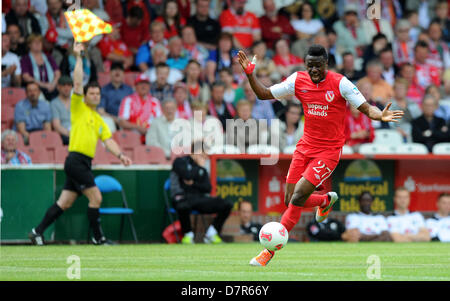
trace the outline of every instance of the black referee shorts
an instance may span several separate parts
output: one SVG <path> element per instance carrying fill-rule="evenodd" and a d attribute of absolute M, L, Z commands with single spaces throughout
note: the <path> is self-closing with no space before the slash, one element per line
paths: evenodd
<path fill-rule="evenodd" d="M 76 192 L 79 194 L 85 189 L 90 188 L 96 186 L 94 179 L 94 176 L 92 172 L 92 158 L 77 152 L 70 152 L 68 156 L 65 161 L 64 168 L 66 175 L 66 181 L 64 185 L 63 189 Z"/>

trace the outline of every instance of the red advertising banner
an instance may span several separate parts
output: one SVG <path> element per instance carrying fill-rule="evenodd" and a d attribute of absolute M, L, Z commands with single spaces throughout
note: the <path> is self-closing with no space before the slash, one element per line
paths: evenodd
<path fill-rule="evenodd" d="M 436 211 L 436 202 L 439 195 L 444 192 L 450 193 L 450 160 L 430 160 L 424 161 L 414 160 L 398 160 L 396 166 L 395 187 L 404 186 L 411 194 L 410 211 Z"/>

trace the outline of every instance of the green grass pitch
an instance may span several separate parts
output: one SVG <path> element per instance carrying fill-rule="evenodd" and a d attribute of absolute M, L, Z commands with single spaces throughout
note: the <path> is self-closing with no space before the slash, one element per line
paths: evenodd
<path fill-rule="evenodd" d="M 248 266 L 250 259 L 259 253 L 261 246 L 257 243 L 251 243 L 211 245 L 200 244 L 192 245 L 177 245 L 155 244 L 104 246 L 82 245 L 50 245 L 42 247 L 34 246 L 0 246 L 0 280 L 67 280 L 68 256 L 76 255 L 80 258 L 81 280 L 118 280 L 211 281 L 254 281 L 351 280 L 368 280 L 367 273 L 369 256 L 378 255 L 381 280 L 402 281 L 422 280 L 426 281 L 437 280 L 450 280 L 450 244 L 435 242 L 399 244 L 389 243 L 290 243 L 283 249 L 277 252 L 274 258 L 266 268 Z"/>

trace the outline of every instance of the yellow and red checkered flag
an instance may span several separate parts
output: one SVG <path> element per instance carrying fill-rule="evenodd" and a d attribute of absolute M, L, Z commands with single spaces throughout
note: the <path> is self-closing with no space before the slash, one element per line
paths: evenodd
<path fill-rule="evenodd" d="M 75 41 L 80 42 L 85 42 L 90 40 L 96 35 L 112 32 L 112 26 L 102 20 L 89 10 L 87 9 L 81 9 L 77 10 L 69 11 L 64 13 L 74 37 Z"/>

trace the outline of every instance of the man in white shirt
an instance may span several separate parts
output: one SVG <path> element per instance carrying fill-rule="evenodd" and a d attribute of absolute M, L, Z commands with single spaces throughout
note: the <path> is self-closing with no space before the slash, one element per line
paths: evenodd
<path fill-rule="evenodd" d="M 360 212 L 349 214 L 346 218 L 346 230 L 341 236 L 344 241 L 349 242 L 372 241 L 392 241 L 388 230 L 388 226 L 385 217 L 380 214 L 376 215 L 371 212 L 371 206 L 374 199 L 370 192 L 365 191 L 359 196 Z"/>
<path fill-rule="evenodd" d="M 399 187 L 395 190 L 394 199 L 395 210 L 393 215 L 388 217 L 387 219 L 389 231 L 394 242 L 421 242 L 430 241 L 430 236 L 428 230 L 425 225 L 425 221 L 421 213 L 417 212 L 411 213 L 408 209 L 410 202 L 410 193 L 405 187 Z"/>
<path fill-rule="evenodd" d="M 2 82 L 1 87 L 20 86 L 21 82 L 21 67 L 19 57 L 15 54 L 9 51 L 10 49 L 10 39 L 9 34 L 5 33 L 2 36 Z"/>
<path fill-rule="evenodd" d="M 450 242 L 450 193 L 443 193 L 439 195 L 437 203 L 437 212 L 430 218 L 426 220 L 426 226 L 428 230 L 433 241 Z"/>

